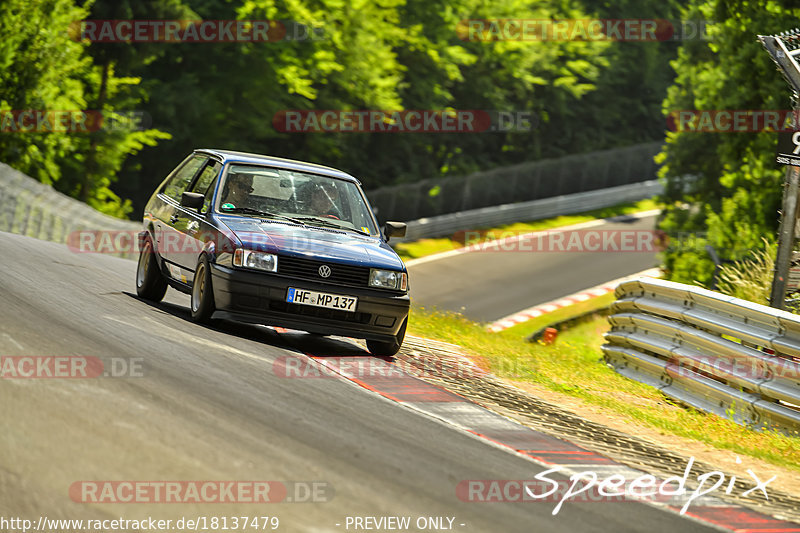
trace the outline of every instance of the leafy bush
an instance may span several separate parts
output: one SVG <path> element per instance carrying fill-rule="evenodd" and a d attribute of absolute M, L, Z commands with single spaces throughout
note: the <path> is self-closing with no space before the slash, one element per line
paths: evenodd
<path fill-rule="evenodd" d="M 665 184 L 665 215 L 659 226 L 671 236 L 691 232 L 703 234 L 723 259 L 742 260 L 752 250 L 762 248 L 761 240 L 774 241 L 779 219 L 783 170 L 776 167 L 774 160 L 776 135 L 774 131 L 720 133 L 716 132 L 668 131 L 666 147 L 656 160 L 663 165 L 659 173 Z M 792 3 L 783 1 L 691 0 L 682 18 L 715 21 L 707 26 L 708 40 L 685 41 L 672 65 L 677 73 L 675 84 L 669 89 L 663 108 L 665 115 L 682 110 L 777 110 L 790 108 L 790 90 L 767 53 L 756 39 L 756 34 L 773 34 L 788 29 L 790 21 L 800 18 L 800 10 Z M 669 278 L 678 281 L 693 279 L 708 284 L 714 267 L 702 246 L 689 250 L 668 250 L 664 261 L 670 267 Z"/>

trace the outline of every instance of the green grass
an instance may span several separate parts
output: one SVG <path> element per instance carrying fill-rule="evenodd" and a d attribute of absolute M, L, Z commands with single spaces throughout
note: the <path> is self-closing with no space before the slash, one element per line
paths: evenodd
<path fill-rule="evenodd" d="M 664 434 L 689 438 L 715 448 L 760 459 L 778 466 L 800 471 L 800 437 L 791 437 L 772 432 L 756 432 L 714 415 L 701 413 L 674 405 L 655 389 L 623 377 L 601 363 L 602 334 L 608 329 L 607 321 L 601 318 L 580 324 L 561 334 L 553 345 L 524 342 L 515 328 L 497 333 L 486 332 L 485 325 L 473 322 L 458 314 L 434 312 L 416 308 L 412 312 L 409 327 L 410 334 L 458 344 L 483 368 L 502 378 L 535 384 L 599 407 L 610 416 L 622 417 L 625 422 L 642 424 Z"/>
<path fill-rule="evenodd" d="M 651 198 L 633 203 L 627 203 L 574 215 L 562 216 L 528 222 L 520 222 L 493 228 L 476 228 L 476 231 L 481 231 L 482 238 L 491 240 L 514 234 L 538 231 L 576 224 L 593 220 L 629 214 L 658 208 L 657 203 Z M 459 232 L 450 237 L 435 238 L 395 244 L 394 248 L 404 261 L 455 249 L 465 246 L 463 232 Z"/>

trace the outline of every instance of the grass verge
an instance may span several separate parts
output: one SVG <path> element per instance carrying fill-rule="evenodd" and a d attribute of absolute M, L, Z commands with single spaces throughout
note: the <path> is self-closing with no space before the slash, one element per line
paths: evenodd
<path fill-rule="evenodd" d="M 589 312 L 599 310 L 609 306 L 615 301 L 615 296 L 612 291 L 607 294 L 584 301 L 575 303 L 555 310 L 549 313 L 525 321 L 505 330 L 505 333 L 513 336 L 517 338 L 526 338 L 540 329 L 561 321 L 568 320 Z"/>
<path fill-rule="evenodd" d="M 656 209 L 658 205 L 653 199 L 648 199 L 632 203 L 627 203 L 574 215 L 562 216 L 534 221 L 515 223 L 494 228 L 476 228 L 476 231 L 485 232 L 484 238 L 492 240 L 504 232 L 523 233 L 544 230 L 586 222 L 592 220 L 631 214 L 641 211 Z M 411 242 L 399 243 L 393 246 L 401 258 L 405 261 L 460 248 L 464 246 L 462 232 L 450 237 L 423 239 Z"/>
<path fill-rule="evenodd" d="M 440 340 L 460 345 L 483 368 L 504 379 L 533 384 L 580 400 L 627 422 L 646 426 L 662 434 L 684 437 L 712 447 L 759 459 L 784 468 L 800 471 L 800 437 L 791 437 L 772 432 L 755 432 L 715 415 L 701 413 L 675 405 L 653 388 L 620 376 L 600 362 L 602 335 L 608 328 L 607 320 L 599 319 L 581 324 L 560 334 L 556 343 L 548 346 L 523 342 L 514 328 L 498 333 L 488 333 L 482 324 L 475 323 L 460 315 L 415 308 L 409 321 L 409 334 Z"/>

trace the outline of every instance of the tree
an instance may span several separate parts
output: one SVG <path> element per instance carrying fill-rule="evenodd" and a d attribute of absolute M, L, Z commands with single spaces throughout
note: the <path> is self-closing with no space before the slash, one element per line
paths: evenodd
<path fill-rule="evenodd" d="M 118 111 L 135 109 L 141 95 L 129 89 L 139 84 L 136 78 L 116 78 L 111 65 L 98 68 L 86 52 L 87 45 L 74 37 L 75 22 L 88 17 L 88 9 L 76 6 L 72 0 L 7 0 L 0 5 L 0 16 L 4 22 L 0 29 L 0 112 L 5 119 L 15 115 L 13 111 L 32 111 L 41 113 L 93 111 L 86 123 L 88 131 L 70 126 L 64 131 L 47 126 L 33 131 L 5 131 L 0 138 L 0 160 L 68 194 L 80 198 L 99 210 L 118 216 L 124 216 L 131 211 L 130 202 L 123 202 L 110 188 L 127 156 L 168 136 L 156 130 L 144 129 L 139 121 L 120 115 Z M 102 116 L 104 126 L 98 129 L 100 122 L 92 120 Z M 93 91 L 99 87 L 99 97 Z"/>
<path fill-rule="evenodd" d="M 763 248 L 762 236 L 774 241 L 777 229 L 783 171 L 774 162 L 776 133 L 767 131 L 758 132 L 708 133 L 685 131 L 669 131 L 666 146 L 658 159 L 663 165 L 660 174 L 665 183 L 666 210 L 659 226 L 676 240 L 691 234 L 692 248 L 682 246 L 668 249 L 664 259 L 671 278 L 680 282 L 708 284 L 714 266 L 703 247 L 710 243 L 724 259 L 741 259 L 749 250 Z M 708 27 L 709 41 L 685 41 L 673 66 L 678 75 L 664 103 L 665 116 L 677 110 L 777 110 L 789 108 L 789 89 L 766 52 L 756 40 L 756 34 L 772 34 L 786 29 L 788 22 L 800 16 L 800 10 L 790 2 L 772 0 L 752 2 L 725 0 L 700 1 L 694 0 L 685 13 L 685 18 L 699 18 L 715 21 Z"/>
<path fill-rule="evenodd" d="M 664 139 L 665 120 L 661 113 L 661 107 L 669 87 L 675 79 L 675 73 L 669 63 L 676 58 L 683 27 L 678 0 L 584 0 L 587 11 L 598 18 L 615 21 L 643 19 L 657 24 L 656 40 L 626 40 L 614 42 L 603 52 L 609 66 L 601 70 L 595 83 L 597 89 L 587 94 L 571 111 L 570 120 L 580 125 L 573 133 L 570 144 L 561 148 L 565 153 L 577 146 L 586 151 L 599 150 Z M 687 32 L 695 28 L 686 23 Z"/>
<path fill-rule="evenodd" d="M 5 123 L 0 140 L 0 160 L 48 184 L 58 181 L 61 177 L 60 154 L 75 152 L 78 141 L 76 136 L 34 131 L 16 132 L 16 127 L 8 122 L 11 112 L 27 110 L 73 110 L 86 108 L 84 88 L 80 80 L 91 72 L 91 59 L 83 53 L 84 45 L 71 40 L 65 30 L 72 21 L 82 19 L 87 12 L 74 6 L 71 0 L 8 0 L 0 4 L 0 60 L 0 107 Z"/>
<path fill-rule="evenodd" d="M 449 174 L 464 174 L 481 169 L 552 155 L 554 138 L 569 145 L 568 132 L 581 127 L 579 122 L 561 119 L 594 87 L 593 81 L 607 62 L 601 55 L 609 43 L 595 42 L 468 41 L 459 34 L 459 22 L 474 18 L 583 18 L 579 3 L 553 0 L 531 7 L 523 0 L 504 0 L 488 6 L 478 0 L 381 0 L 284 2 L 279 0 L 254 0 L 243 3 L 207 0 L 191 4 L 197 15 L 206 19 L 283 20 L 291 30 L 297 24 L 322 30 L 322 38 L 259 43 L 173 44 L 157 59 L 129 73 L 143 78 L 151 98 L 147 109 L 173 137 L 173 141 L 145 152 L 127 167 L 119 191 L 136 184 L 138 175 L 151 182 L 139 190 L 146 191 L 191 149 L 201 146 L 227 147 L 313 161 L 342 168 L 361 178 L 367 188 Z M 273 127 L 273 117 L 284 110 L 440 110 L 444 109 L 522 111 L 545 117 L 543 126 L 525 133 L 282 133 Z"/>

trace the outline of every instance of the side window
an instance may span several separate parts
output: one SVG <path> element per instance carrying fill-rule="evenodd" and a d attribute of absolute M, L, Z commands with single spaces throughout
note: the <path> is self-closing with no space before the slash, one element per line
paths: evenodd
<path fill-rule="evenodd" d="M 160 192 L 179 202 L 180 202 L 182 192 L 186 190 L 192 179 L 199 169 L 206 161 L 208 157 L 199 155 L 193 157 L 182 166 L 175 174 L 164 186 Z"/>
<path fill-rule="evenodd" d="M 221 168 L 221 164 L 215 161 L 212 161 L 203 169 L 194 186 L 191 191 L 204 194 L 205 198 L 204 204 L 201 213 L 206 213 L 209 209 L 214 188 L 215 179 L 218 175 Z"/>

